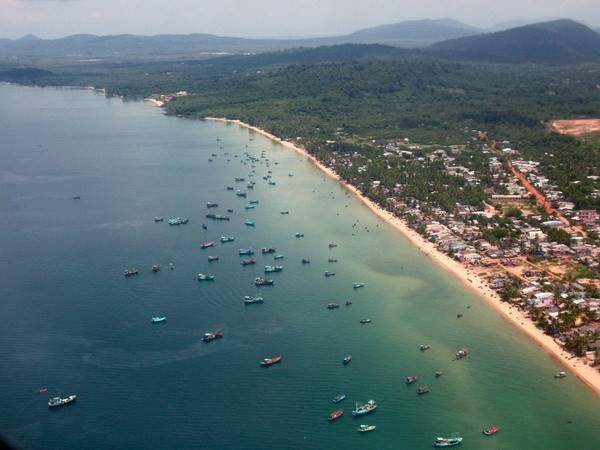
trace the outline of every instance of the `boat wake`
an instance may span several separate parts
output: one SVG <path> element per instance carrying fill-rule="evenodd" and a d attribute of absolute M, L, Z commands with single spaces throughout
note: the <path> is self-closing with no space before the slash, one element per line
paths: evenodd
<path fill-rule="evenodd" d="M 88 353 L 83 356 L 83 362 L 97 367 L 106 369 L 127 368 L 142 368 L 155 367 L 163 365 L 206 356 L 217 351 L 221 351 L 223 346 L 206 346 L 200 339 L 197 343 L 187 348 L 179 350 L 168 350 L 149 352 L 131 352 L 124 349 L 114 348 L 105 348 L 92 353 Z M 229 346 L 228 351 L 233 347 Z"/>

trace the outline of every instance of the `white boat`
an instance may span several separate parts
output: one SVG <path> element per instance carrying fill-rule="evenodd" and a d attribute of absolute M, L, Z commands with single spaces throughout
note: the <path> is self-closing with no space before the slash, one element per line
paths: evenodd
<path fill-rule="evenodd" d="M 166 321 L 166 317 L 152 317 L 151 319 L 151 323 L 157 323 L 164 322 Z"/>
<path fill-rule="evenodd" d="M 57 397 L 56 397 L 49 399 L 48 404 L 48 406 L 53 407 L 61 406 L 71 402 L 75 400 L 76 399 L 76 395 L 71 395 L 65 398 Z"/>
<path fill-rule="evenodd" d="M 248 304 L 259 303 L 263 303 L 264 300 L 263 297 L 254 297 L 246 295 L 244 299 L 244 303 Z"/>
<path fill-rule="evenodd" d="M 438 437 L 435 440 L 433 445 L 436 447 L 446 447 L 458 445 L 462 442 L 463 438 L 458 436 L 456 437 L 452 437 L 448 438 Z"/>
<path fill-rule="evenodd" d="M 562 371 L 560 372 L 559 373 L 554 375 L 554 378 L 563 378 L 567 376 L 566 372 Z"/>
<path fill-rule="evenodd" d="M 366 432 L 374 430 L 376 427 L 375 425 L 371 425 L 361 424 L 357 430 L 355 431 L 360 432 Z"/>

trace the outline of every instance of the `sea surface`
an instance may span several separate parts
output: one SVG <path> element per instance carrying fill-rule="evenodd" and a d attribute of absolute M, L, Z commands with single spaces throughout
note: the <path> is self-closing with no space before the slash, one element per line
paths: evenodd
<path fill-rule="evenodd" d="M 203 449 L 287 449 L 430 448 L 435 437 L 461 433 L 463 449 L 585 449 L 599 446 L 600 399 L 546 352 L 502 318 L 478 296 L 438 266 L 301 155 L 237 125 L 169 117 L 150 103 L 125 101 L 86 90 L 19 87 L 0 84 L 0 301 L 3 319 L 0 328 L 0 432 L 5 441 L 20 449 L 188 448 Z M 253 281 L 267 265 L 284 265 L 283 272 L 269 274 L 275 285 L 255 288 Z M 352 418 L 354 403 L 376 399 L 378 410 L 360 418 Z M 50 397 L 77 394 L 75 403 L 51 409 L 46 404 Z M 254 248 L 256 265 L 242 266 L 239 248 Z M 205 332 L 222 330 L 224 338 L 206 343 L 201 340 Z M 282 362 L 267 368 L 259 366 L 262 358 L 283 355 Z M 244 295 L 262 295 L 264 304 L 244 305 Z M 338 407 L 346 410 L 341 419 L 329 424 L 327 416 Z M 283 259 L 261 254 L 261 247 L 275 247 Z M 362 434 L 355 431 L 359 424 L 375 424 L 376 431 Z M 168 218 L 189 217 L 188 225 L 169 226 Z M 231 216 L 229 222 L 206 219 L 207 212 Z M 482 430 L 495 424 L 502 428 L 495 436 L 485 437 Z M 452 355 L 467 346 L 468 357 L 452 362 Z M 199 273 L 214 274 L 214 282 L 196 280 Z M 408 375 L 419 375 L 418 383 L 407 385 L 404 381 Z M 335 406 L 332 397 L 345 392 L 347 399 Z M 137 267 L 139 275 L 124 278 L 123 271 Z M 165 323 L 151 324 L 153 316 L 167 316 Z M 416 395 L 417 386 L 431 387 L 426 395 Z M 235 242 L 221 244 L 220 236 L 235 236 Z M 566 379 L 553 379 L 561 369 L 570 373 Z M 259 200 L 254 209 L 244 209 L 250 200 Z M 344 367 L 341 359 L 352 354 L 352 362 Z M 248 193 L 244 199 L 227 185 Z M 201 249 L 201 243 L 212 241 L 215 247 Z M 220 260 L 208 263 L 208 255 L 218 255 Z M 208 210 L 205 203 L 216 202 L 220 206 Z M 340 308 L 328 310 L 328 303 L 340 303 Z M 364 288 L 354 289 L 353 282 L 365 282 Z M 431 349 L 420 351 L 420 344 L 431 344 Z"/>

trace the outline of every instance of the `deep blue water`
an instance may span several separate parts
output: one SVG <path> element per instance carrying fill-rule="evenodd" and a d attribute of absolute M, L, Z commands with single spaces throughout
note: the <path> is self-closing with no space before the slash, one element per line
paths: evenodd
<path fill-rule="evenodd" d="M 0 300 L 5 318 L 0 329 L 0 433 L 15 446 L 28 449 L 115 448 L 430 448 L 433 438 L 460 431 L 465 449 L 574 449 L 595 447 L 600 419 L 600 399 L 573 376 L 557 381 L 552 375 L 563 368 L 528 338 L 517 331 L 472 292 L 417 251 L 407 241 L 299 155 L 251 131 L 232 125 L 167 117 L 151 104 L 108 98 L 91 91 L 30 88 L 0 84 L 3 114 L 0 118 Z M 284 272 L 271 274 L 275 286 L 257 288 L 251 283 L 265 265 L 283 264 Z M 378 400 L 378 411 L 357 420 L 350 415 L 355 401 Z M 46 403 L 50 396 L 78 395 L 77 402 L 50 411 Z M 241 267 L 238 248 L 254 247 L 257 265 Z M 205 219 L 209 200 L 220 204 L 209 212 L 230 215 L 230 222 Z M 263 358 L 283 354 L 282 363 L 266 369 L 258 364 Z M 225 334 L 221 340 L 203 344 L 202 334 L 219 329 Z M 262 294 L 265 304 L 243 305 L 245 294 Z M 328 423 L 327 415 L 340 406 L 347 411 L 336 423 Z M 359 434 L 354 431 L 361 422 L 378 425 L 373 433 Z M 469 357 L 452 363 L 451 356 L 463 346 L 469 347 Z M 260 248 L 274 246 L 284 259 L 260 254 Z M 168 226 L 168 218 L 189 217 L 188 225 Z M 502 430 L 487 438 L 480 431 L 496 423 Z M 199 272 L 215 274 L 215 282 L 196 281 Z M 413 373 L 420 376 L 419 382 L 408 387 L 402 380 Z M 229 184 L 248 193 L 246 200 L 225 188 Z M 416 395 L 416 385 L 428 385 L 432 391 L 422 396 Z M 137 267 L 141 274 L 125 279 L 123 270 Z M 345 391 L 346 401 L 334 406 L 332 398 Z M 151 325 L 152 316 L 167 316 L 166 323 Z M 220 244 L 222 235 L 235 235 L 235 243 Z M 251 199 L 260 200 L 255 209 L 243 209 Z M 202 242 L 215 241 L 215 248 L 200 249 Z M 356 280 L 367 283 L 361 290 L 351 288 Z M 349 366 L 341 365 L 345 355 L 354 356 Z M 342 304 L 339 309 L 327 310 L 330 301 Z M 432 344 L 431 350 L 418 351 L 421 343 Z M 158 262 L 163 267 L 155 274 L 149 268 Z M 207 255 L 219 255 L 220 260 L 208 263 Z M 255 221 L 255 228 L 243 224 L 247 217 Z M 364 316 L 373 320 L 369 325 L 358 323 Z M 249 180 L 257 182 L 253 191 L 245 186 Z M 336 276 L 323 277 L 326 270 L 336 271 Z M 271 175 L 274 186 L 262 178 Z"/>

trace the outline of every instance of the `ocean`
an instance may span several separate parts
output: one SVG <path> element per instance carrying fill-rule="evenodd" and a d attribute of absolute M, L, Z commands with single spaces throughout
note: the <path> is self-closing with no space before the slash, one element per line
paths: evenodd
<path fill-rule="evenodd" d="M 540 347 L 498 315 L 486 302 L 412 246 L 405 238 L 304 157 L 259 134 L 236 125 L 168 117 L 152 104 L 111 98 L 90 90 L 39 88 L 0 84 L 0 99 L 5 113 L 0 117 L 0 301 L 4 318 L 0 331 L 0 434 L 8 444 L 22 449 L 135 448 L 272 449 L 430 448 L 435 437 L 461 433 L 464 449 L 582 449 L 597 446 L 600 421 L 600 399 Z M 372 399 L 378 401 L 376 412 L 353 419 L 354 404 Z M 47 404 L 49 397 L 77 394 L 75 403 L 51 409 Z M 256 265 L 241 266 L 240 248 L 254 248 Z M 203 334 L 221 329 L 224 338 L 203 343 Z M 244 305 L 244 295 L 262 295 L 264 304 Z M 259 361 L 277 355 L 283 356 L 281 363 L 265 368 Z M 252 280 L 268 275 L 274 286 L 255 287 Z M 229 222 L 206 219 L 207 212 L 231 216 Z M 331 424 L 327 415 L 342 407 L 346 414 Z M 283 265 L 281 273 L 264 274 L 264 265 Z M 501 427 L 497 434 L 487 438 L 481 431 L 495 424 Z M 169 226 L 168 218 L 188 217 L 188 224 Z M 356 433 L 359 424 L 377 425 L 372 433 Z M 467 346 L 468 357 L 452 362 L 452 355 Z M 282 260 L 261 252 L 262 247 L 275 247 Z M 198 273 L 214 274 L 215 281 L 197 281 Z M 334 405 L 332 397 L 345 392 L 346 400 Z M 429 386 L 429 394 L 416 395 L 417 386 Z M 419 382 L 407 386 L 404 379 L 417 374 Z M 137 268 L 140 274 L 124 278 L 123 271 Z M 561 380 L 552 376 L 563 369 L 571 376 Z M 166 323 L 151 324 L 154 316 L 166 316 Z M 235 242 L 220 243 L 221 236 L 235 236 Z M 244 209 L 251 200 L 258 200 L 254 209 Z M 346 355 L 354 357 L 348 365 L 341 364 Z M 365 282 L 364 288 L 353 289 L 354 282 Z M 206 202 L 217 202 L 219 207 L 207 209 Z M 201 249 L 204 242 L 215 242 L 214 247 Z M 218 261 L 208 262 L 208 255 L 220 256 Z"/>

